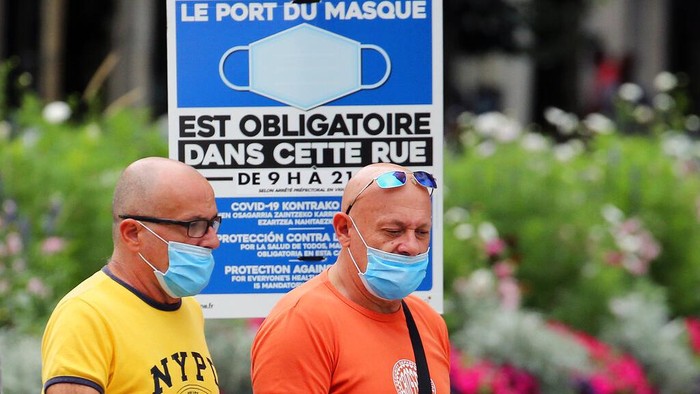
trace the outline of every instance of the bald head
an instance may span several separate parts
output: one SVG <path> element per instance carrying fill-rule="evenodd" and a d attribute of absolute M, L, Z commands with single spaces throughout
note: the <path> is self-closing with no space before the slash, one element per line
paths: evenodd
<path fill-rule="evenodd" d="M 120 214 L 140 215 L 145 214 L 154 214 L 153 209 L 164 202 L 163 198 L 166 193 L 177 185 L 185 185 L 190 181 L 207 181 L 195 169 L 178 161 L 160 157 L 149 157 L 135 161 L 124 170 L 115 188 L 112 210 L 114 218 Z"/>
<path fill-rule="evenodd" d="M 119 220 L 119 215 L 127 215 L 150 216 L 186 220 L 200 216 L 202 210 L 215 209 L 215 199 L 213 189 L 207 180 L 195 169 L 179 161 L 160 157 L 149 157 L 135 161 L 124 170 L 115 187 L 112 209 L 113 218 L 115 225 Z"/>
<path fill-rule="evenodd" d="M 392 190 L 398 192 L 397 188 L 382 189 L 378 187 L 372 187 L 372 181 L 379 176 L 388 172 L 399 171 L 405 172 L 408 176 L 406 180 L 409 186 L 401 188 L 402 192 L 417 193 L 416 198 L 429 197 L 430 195 L 427 188 L 418 184 L 412 174 L 413 172 L 407 168 L 393 163 L 375 163 L 362 168 L 348 182 L 343 193 L 342 208 L 342 212 L 348 212 L 348 208 L 355 205 L 356 202 L 362 199 L 366 199 L 383 198 L 377 195 L 370 197 L 376 193 L 388 193 Z M 430 204 L 429 198 L 425 199 Z"/>
<path fill-rule="evenodd" d="M 404 167 L 390 163 L 375 163 L 361 168 L 348 182 L 344 190 L 342 198 L 342 211 L 347 210 L 348 206 L 361 190 L 373 179 L 377 176 L 388 171 L 401 170 L 406 170 Z"/>

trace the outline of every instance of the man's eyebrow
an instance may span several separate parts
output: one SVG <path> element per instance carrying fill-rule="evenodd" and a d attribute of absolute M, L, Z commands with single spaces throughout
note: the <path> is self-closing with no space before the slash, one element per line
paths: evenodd
<path fill-rule="evenodd" d="M 221 214 L 217 212 L 217 213 L 210 217 L 209 217 L 202 215 L 197 215 L 189 217 L 189 219 L 185 219 L 181 221 L 207 220 L 212 220 Z"/>
<path fill-rule="evenodd" d="M 408 222 L 398 219 L 392 219 L 382 223 L 379 223 L 380 226 L 384 226 L 393 225 L 401 227 L 409 227 L 409 226 Z M 425 227 L 430 228 L 432 227 L 432 222 L 427 222 L 417 226 L 416 228 L 421 228 Z"/>

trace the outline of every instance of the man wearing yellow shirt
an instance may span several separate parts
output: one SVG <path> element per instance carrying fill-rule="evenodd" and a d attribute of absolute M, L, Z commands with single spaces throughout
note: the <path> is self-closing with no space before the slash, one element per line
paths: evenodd
<path fill-rule="evenodd" d="M 42 381 L 45 394 L 87 393 L 94 394 L 172 393 L 219 394 L 216 372 L 204 336 L 204 320 L 200 305 L 193 297 L 207 285 L 214 263 L 211 251 L 219 246 L 217 231 L 222 219 L 218 215 L 213 189 L 205 178 L 191 167 L 177 161 L 164 158 L 151 157 L 138 160 L 127 167 L 116 185 L 113 202 L 113 254 L 104 267 L 76 287 L 61 300 L 53 312 L 46 327 L 42 344 Z"/>

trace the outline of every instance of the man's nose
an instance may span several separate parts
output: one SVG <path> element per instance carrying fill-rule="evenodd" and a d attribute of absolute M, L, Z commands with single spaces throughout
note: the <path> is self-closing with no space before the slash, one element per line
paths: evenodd
<path fill-rule="evenodd" d="M 421 242 L 413 231 L 407 231 L 405 235 L 401 238 L 397 249 L 397 253 L 405 255 L 413 256 L 424 252 L 426 247 L 423 242 Z"/>
<path fill-rule="evenodd" d="M 205 235 L 201 239 L 199 246 L 206 247 L 211 249 L 215 249 L 219 247 L 220 243 L 217 233 L 212 226 L 209 226 Z"/>

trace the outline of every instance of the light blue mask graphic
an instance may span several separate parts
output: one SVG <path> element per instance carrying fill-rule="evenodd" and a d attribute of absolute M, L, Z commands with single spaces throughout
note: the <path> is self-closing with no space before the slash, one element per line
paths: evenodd
<path fill-rule="evenodd" d="M 361 272 L 352 254 L 348 249 L 349 256 L 354 264 L 363 283 L 370 293 L 378 297 L 389 300 L 396 300 L 403 299 L 417 289 L 424 278 L 426 274 L 429 261 L 429 248 L 426 252 L 413 256 L 408 256 L 387 252 L 368 246 L 351 217 L 354 226 L 367 250 L 367 266 L 365 272 Z"/>
<path fill-rule="evenodd" d="M 140 258 L 154 270 L 154 275 L 165 292 L 173 298 L 179 298 L 199 294 L 209 282 L 215 263 L 211 249 L 189 244 L 165 240 L 148 227 L 144 225 L 145 228 L 168 245 L 169 266 L 165 274 L 158 270 L 146 259 L 139 253 Z"/>
<path fill-rule="evenodd" d="M 219 65 L 219 74 L 224 84 L 232 89 L 240 91 L 250 91 L 303 110 L 308 110 L 363 89 L 374 89 L 385 83 L 391 71 L 390 58 L 383 49 L 375 45 L 363 44 L 337 34 L 304 23 L 254 42 L 247 46 L 236 46 L 226 51 L 221 58 Z M 225 62 L 234 52 L 249 50 L 249 86 L 240 86 L 231 82 L 225 72 Z M 382 55 L 386 63 L 386 70 L 383 76 L 378 82 L 367 85 L 362 84 L 362 50 L 374 50 Z"/>

